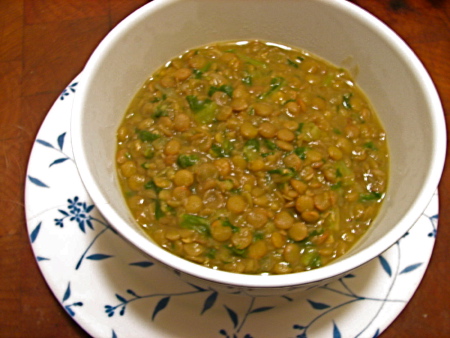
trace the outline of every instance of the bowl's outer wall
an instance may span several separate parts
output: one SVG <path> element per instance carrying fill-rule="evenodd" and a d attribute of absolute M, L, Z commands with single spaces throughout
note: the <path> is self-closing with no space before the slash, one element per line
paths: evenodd
<path fill-rule="evenodd" d="M 115 28 L 98 47 L 87 64 L 82 79 L 85 84 L 78 93 L 73 112 L 72 128 L 75 157 L 84 183 L 94 202 L 108 220 L 122 235 L 147 253 L 154 253 L 165 263 L 174 264 L 177 269 L 201 276 L 205 269 L 168 253 L 151 243 L 134 224 L 118 187 L 114 161 L 116 131 L 133 96 L 148 77 L 164 63 L 186 50 L 215 41 L 243 40 L 256 38 L 305 49 L 334 63 L 353 70 L 358 84 L 371 100 L 387 132 L 391 158 L 390 182 L 386 200 L 375 225 L 345 259 L 346 266 L 354 268 L 385 250 L 407 231 L 421 214 L 435 189 L 442 171 L 446 143 L 442 109 L 432 82 L 421 64 L 409 49 L 395 34 L 373 17 L 355 6 L 344 1 L 306 0 L 302 1 L 238 0 L 156 0 L 131 15 Z M 345 270 L 341 261 L 318 270 L 277 279 L 276 283 L 291 285 L 318 280 L 331 275 L 337 275 Z M 252 285 L 255 276 L 236 278 L 214 270 L 217 280 L 224 277 L 231 282 Z"/>

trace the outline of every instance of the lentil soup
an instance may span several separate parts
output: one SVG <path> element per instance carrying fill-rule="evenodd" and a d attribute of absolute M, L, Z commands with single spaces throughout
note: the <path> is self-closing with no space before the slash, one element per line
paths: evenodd
<path fill-rule="evenodd" d="M 306 51 L 257 40 L 218 43 L 187 51 L 154 73 L 141 88 L 131 103 L 117 132 L 117 170 L 127 204 L 138 224 L 163 248 L 190 261 L 215 269 L 247 274 L 280 274 L 304 271 L 320 267 L 347 252 L 371 225 L 383 201 L 388 180 L 389 157 L 385 133 L 370 103 L 346 70 L 337 67 Z"/>

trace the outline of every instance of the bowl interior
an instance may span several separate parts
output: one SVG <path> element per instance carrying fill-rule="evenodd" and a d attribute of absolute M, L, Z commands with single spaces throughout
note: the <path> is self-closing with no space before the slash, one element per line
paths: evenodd
<path fill-rule="evenodd" d="M 436 188 L 442 169 L 445 150 L 445 134 L 442 109 L 432 82 L 421 64 L 405 44 L 391 31 L 372 16 L 346 1 L 323 1 L 207 0 L 156 0 L 134 13 L 117 26 L 98 47 L 87 64 L 82 76 L 84 84 L 78 93 L 73 111 L 72 133 L 75 158 L 83 181 L 95 204 L 113 226 L 126 238 L 145 252 L 155 255 L 162 261 L 180 270 L 202 277 L 208 269 L 175 257 L 152 243 L 136 226 L 125 204 L 116 179 L 114 158 L 116 131 L 126 109 L 137 90 L 152 73 L 167 61 L 188 49 L 217 41 L 260 39 L 305 49 L 334 63 L 354 70 L 357 82 L 372 102 L 387 132 L 391 157 L 390 184 L 383 207 L 372 228 L 345 258 L 323 268 L 306 273 L 283 276 L 270 276 L 263 281 L 257 276 L 242 276 L 213 270 L 206 272 L 212 280 L 249 286 L 281 286 L 312 282 L 341 273 L 357 266 L 385 250 L 403 235 L 421 214 Z"/>

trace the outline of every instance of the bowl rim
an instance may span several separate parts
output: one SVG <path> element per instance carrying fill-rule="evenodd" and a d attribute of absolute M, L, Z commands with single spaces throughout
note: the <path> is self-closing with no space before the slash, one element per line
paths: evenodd
<path fill-rule="evenodd" d="M 414 224 L 422 214 L 436 190 L 441 177 L 445 161 L 446 149 L 446 130 L 443 111 L 439 96 L 430 76 L 421 62 L 412 50 L 393 30 L 367 11 L 349 2 L 343 1 L 308 0 L 308 1 L 325 3 L 337 10 L 345 12 L 356 20 L 362 22 L 385 40 L 407 64 L 417 79 L 421 79 L 421 86 L 425 93 L 432 121 L 434 143 L 431 167 L 422 187 L 412 206 L 392 230 L 385 234 L 382 239 L 362 250 L 355 255 L 338 260 L 318 269 L 303 272 L 280 275 L 270 275 L 266 276 L 242 274 L 211 269 L 186 260 L 165 250 L 130 228 L 111 206 L 103 194 L 89 169 L 87 157 L 81 142 L 82 121 L 84 100 L 90 85 L 81 85 L 74 100 L 71 121 L 72 144 L 75 161 L 81 178 L 88 193 L 99 210 L 111 225 L 127 240 L 149 256 L 176 270 L 201 279 L 229 286 L 253 288 L 287 288 L 315 283 L 343 275 L 378 256 L 399 240 Z M 100 43 L 87 62 L 82 72 L 81 81 L 88 84 L 91 80 L 103 57 L 114 43 L 121 37 L 128 28 L 133 26 L 144 17 L 162 8 L 176 4 L 184 0 L 154 0 L 135 11 L 114 27 Z"/>

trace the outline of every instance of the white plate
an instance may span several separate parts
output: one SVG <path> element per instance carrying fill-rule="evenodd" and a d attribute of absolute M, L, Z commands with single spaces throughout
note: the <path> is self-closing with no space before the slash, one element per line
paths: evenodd
<path fill-rule="evenodd" d="M 283 297 L 255 297 L 244 294 L 224 295 L 210 289 L 203 289 L 183 282 L 171 272 L 157 265 L 115 233 L 98 212 L 81 183 L 71 150 L 70 127 L 70 113 L 74 97 L 83 80 L 79 76 L 64 91 L 54 104 L 40 129 L 30 156 L 26 182 L 26 212 L 30 241 L 39 267 L 53 293 L 72 318 L 91 335 L 97 337 L 312 337 L 375 337 L 381 334 L 403 309 L 416 290 L 428 265 L 435 241 L 438 217 L 438 194 L 434 195 L 424 214 L 404 237 L 382 255 L 336 282 L 295 296 Z"/>

